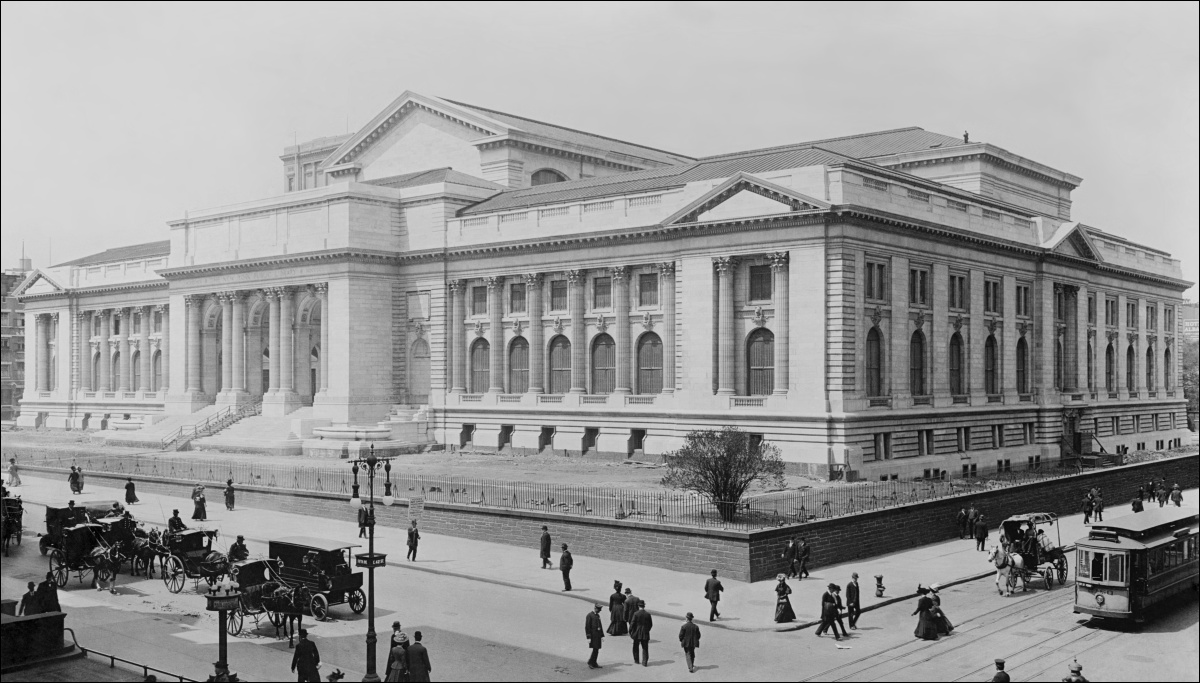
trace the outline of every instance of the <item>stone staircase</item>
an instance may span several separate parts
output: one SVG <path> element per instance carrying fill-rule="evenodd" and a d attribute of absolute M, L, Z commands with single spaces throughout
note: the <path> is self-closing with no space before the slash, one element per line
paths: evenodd
<path fill-rule="evenodd" d="M 259 453 L 273 455 L 301 455 L 303 439 L 310 438 L 312 427 L 329 425 L 329 420 L 318 420 L 313 418 L 313 407 L 302 407 L 283 417 L 258 415 L 248 417 L 213 435 L 197 439 L 191 443 L 192 449 L 238 453 Z"/>
<path fill-rule="evenodd" d="M 223 409 L 212 404 L 190 414 L 182 415 L 171 415 L 153 424 L 134 431 L 116 430 L 108 430 L 94 433 L 92 438 L 103 439 L 107 445 L 161 449 L 165 441 L 178 432 L 192 430 L 209 420 Z"/>

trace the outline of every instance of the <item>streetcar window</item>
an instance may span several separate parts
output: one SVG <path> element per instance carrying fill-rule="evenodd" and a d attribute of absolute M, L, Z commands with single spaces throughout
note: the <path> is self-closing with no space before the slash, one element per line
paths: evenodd
<path fill-rule="evenodd" d="M 1126 581 L 1125 574 L 1125 556 L 1122 554 L 1109 554 L 1108 571 L 1105 580 L 1110 581 L 1123 583 Z"/>
<path fill-rule="evenodd" d="M 1091 579 L 1095 581 L 1104 581 L 1105 553 L 1094 553 L 1091 564 L 1090 573 Z"/>

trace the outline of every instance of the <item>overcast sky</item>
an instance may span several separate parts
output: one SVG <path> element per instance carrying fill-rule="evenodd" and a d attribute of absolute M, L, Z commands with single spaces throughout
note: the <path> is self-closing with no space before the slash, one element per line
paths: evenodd
<path fill-rule="evenodd" d="M 23 242 L 36 267 L 127 244 L 168 238 L 165 222 L 197 209 L 271 196 L 281 191 L 280 153 L 292 141 L 355 130 L 407 88 L 691 155 L 705 155 L 911 125 L 991 143 L 1085 179 L 1073 196 L 1075 219 L 1172 253 L 1183 260 L 1185 278 L 1198 281 L 1198 4 L 891 4 L 609 3 L 597 5 L 295 3 L 262 5 L 38 4 L 5 2 L 2 11 L 2 266 L 14 266 Z"/>

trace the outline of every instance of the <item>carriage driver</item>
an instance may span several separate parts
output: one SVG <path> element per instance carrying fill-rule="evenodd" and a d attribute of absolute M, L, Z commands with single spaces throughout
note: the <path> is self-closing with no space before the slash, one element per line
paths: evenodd
<path fill-rule="evenodd" d="M 1049 536 L 1045 534 L 1044 530 L 1040 529 L 1037 532 L 1037 542 L 1042 552 L 1042 561 L 1053 561 L 1063 556 L 1061 550 L 1055 547 Z"/>
<path fill-rule="evenodd" d="M 235 542 L 229 548 L 228 555 L 230 562 L 239 562 L 247 560 L 249 556 L 249 552 L 244 539 L 244 535 L 238 535 Z"/>
<path fill-rule="evenodd" d="M 188 529 L 180 517 L 178 509 L 174 509 L 172 517 L 168 521 L 168 533 L 176 533 Z"/>

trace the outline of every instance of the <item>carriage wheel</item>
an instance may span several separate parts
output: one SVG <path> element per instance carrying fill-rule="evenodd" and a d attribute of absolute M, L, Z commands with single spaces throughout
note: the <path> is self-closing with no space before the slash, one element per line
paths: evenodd
<path fill-rule="evenodd" d="M 1043 571 L 1042 576 L 1045 582 L 1047 592 L 1053 587 L 1054 572 L 1053 568 L 1048 567 Z"/>
<path fill-rule="evenodd" d="M 355 590 L 348 595 L 348 603 L 352 610 L 356 614 L 361 614 L 366 608 L 366 598 L 365 594 L 361 588 Z"/>
<path fill-rule="evenodd" d="M 48 536 L 42 536 L 39 540 L 39 550 L 42 556 L 46 556 L 50 549 L 50 541 Z"/>
<path fill-rule="evenodd" d="M 182 561 L 177 557 L 172 555 L 167 557 L 162 566 L 162 575 L 164 583 L 170 592 L 175 593 L 181 592 L 185 583 L 186 578 Z"/>
<path fill-rule="evenodd" d="M 1017 582 L 1017 577 L 1015 571 L 1010 571 L 1007 577 L 1007 587 L 1010 594 L 1015 590 Z"/>
<path fill-rule="evenodd" d="M 312 596 L 310 603 L 310 611 L 313 617 L 319 621 L 323 621 L 327 619 L 328 613 L 328 601 L 324 595 L 320 594 L 316 594 Z"/>
<path fill-rule="evenodd" d="M 284 615 L 275 611 L 268 611 L 267 614 L 268 618 L 272 625 L 276 628 L 282 627 L 285 621 Z"/>
<path fill-rule="evenodd" d="M 22 540 L 23 526 L 18 523 L 16 534 L 16 541 L 18 546 L 22 545 Z"/>
<path fill-rule="evenodd" d="M 51 571 L 54 575 L 55 582 L 59 588 L 65 587 L 69 579 L 69 569 L 64 562 L 61 553 L 56 550 L 51 554 L 50 567 Z"/>
<path fill-rule="evenodd" d="M 243 627 L 244 619 L 242 611 L 240 608 L 229 611 L 226 626 L 226 630 L 229 635 L 235 636 L 239 635 Z"/>
<path fill-rule="evenodd" d="M 116 570 L 106 565 L 101 565 L 94 568 L 94 576 L 97 582 L 104 583 L 115 580 Z"/>
<path fill-rule="evenodd" d="M 1057 573 L 1059 584 L 1064 586 L 1067 579 L 1068 571 L 1068 565 L 1066 559 L 1061 558 L 1056 562 L 1055 566 Z"/>

